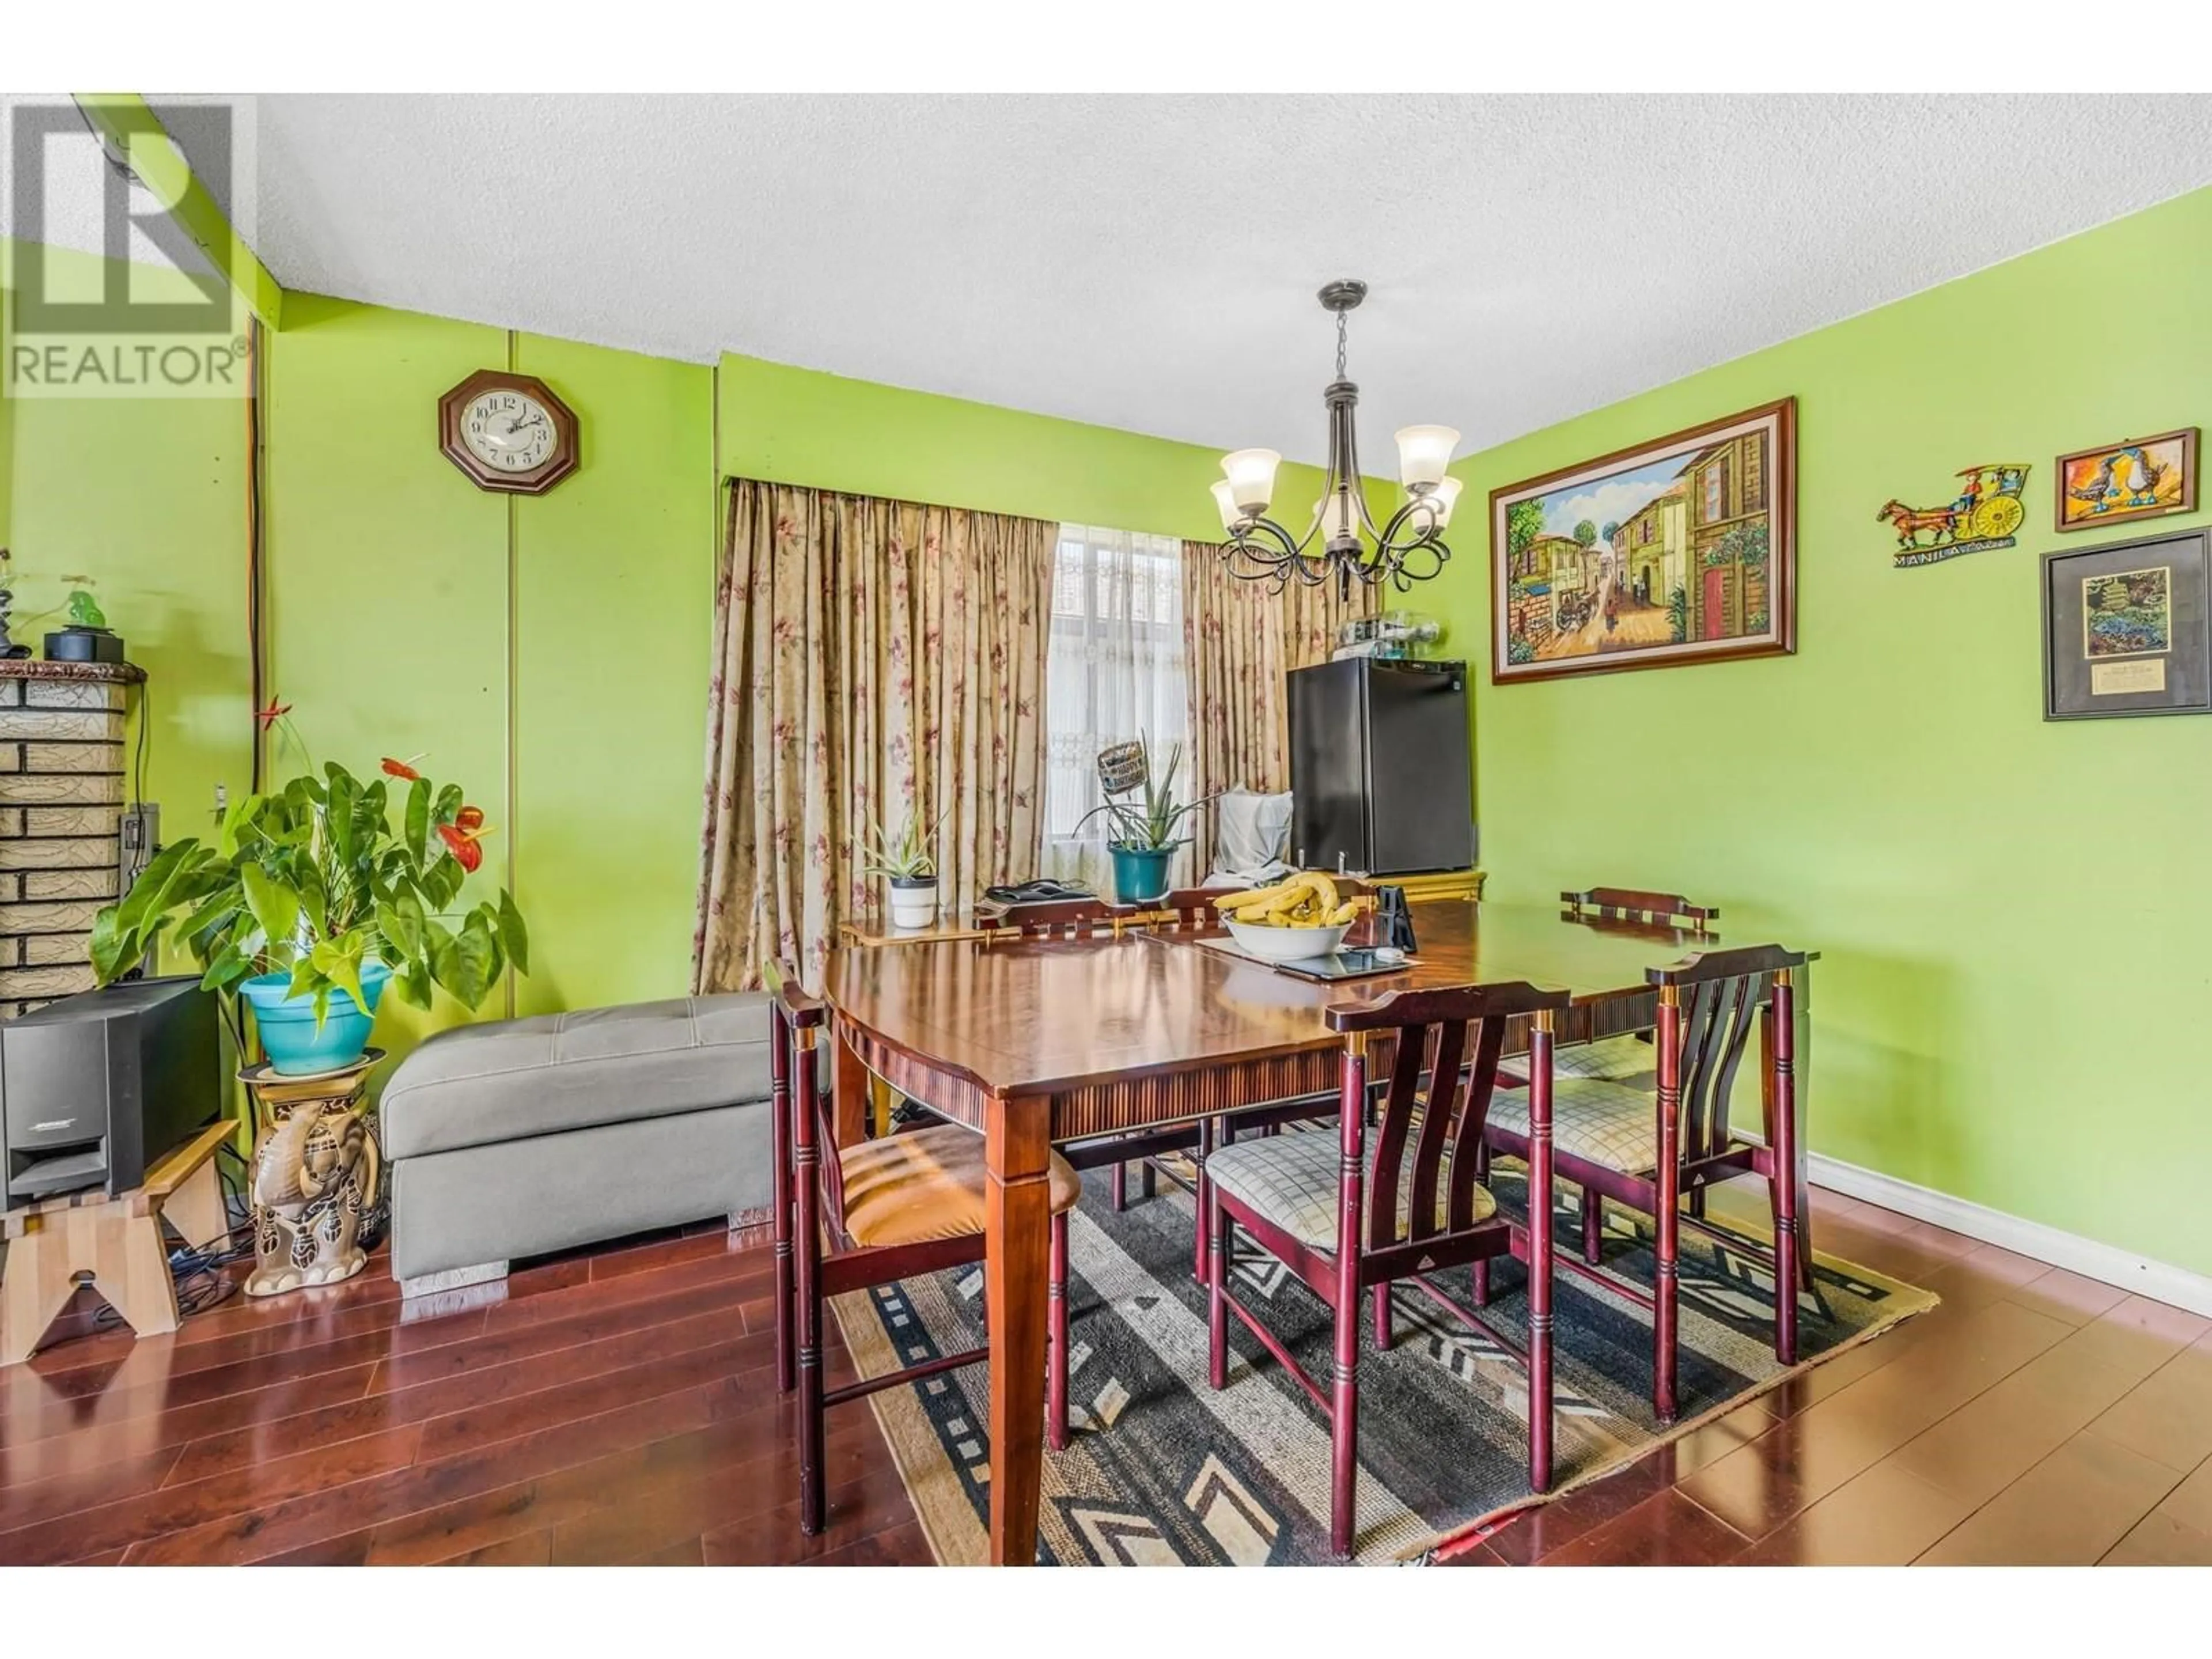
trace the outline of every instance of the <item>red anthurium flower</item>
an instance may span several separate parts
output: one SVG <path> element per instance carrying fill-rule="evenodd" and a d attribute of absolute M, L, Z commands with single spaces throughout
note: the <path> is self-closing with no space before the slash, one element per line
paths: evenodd
<path fill-rule="evenodd" d="M 484 814 L 479 807 L 465 805 L 457 811 L 454 826 L 465 834 L 472 836 L 482 830 L 484 821 Z"/>
<path fill-rule="evenodd" d="M 477 837 L 465 833 L 453 825 L 439 825 L 438 832 L 465 871 L 472 873 L 480 868 L 483 860 L 483 851 Z"/>
<path fill-rule="evenodd" d="M 381 763 L 384 773 L 392 777 L 411 781 L 419 780 L 420 774 L 408 763 L 392 757 L 385 757 Z"/>
<path fill-rule="evenodd" d="M 276 721 L 291 712 L 292 705 L 278 703 L 273 697 L 269 706 L 255 711 L 255 717 L 264 731 L 274 726 Z"/>

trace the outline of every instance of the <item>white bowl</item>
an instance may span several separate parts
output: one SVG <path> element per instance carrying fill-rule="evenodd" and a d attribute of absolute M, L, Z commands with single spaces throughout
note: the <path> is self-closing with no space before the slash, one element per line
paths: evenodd
<path fill-rule="evenodd" d="M 1235 942 L 1249 955 L 1270 963 L 1285 963 L 1329 956 L 1337 951 L 1349 928 L 1349 924 L 1323 927 L 1280 927 L 1240 922 L 1231 917 L 1225 923 Z"/>

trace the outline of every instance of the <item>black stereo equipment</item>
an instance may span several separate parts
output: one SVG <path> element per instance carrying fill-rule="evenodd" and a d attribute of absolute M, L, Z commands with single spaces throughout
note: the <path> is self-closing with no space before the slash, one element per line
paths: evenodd
<path fill-rule="evenodd" d="M 132 980 L 69 997 L 0 1024 L 0 1170 L 5 1179 L 0 1210 L 73 1191 L 98 1188 L 112 1197 L 143 1184 L 148 1168 L 218 1115 L 222 1106 L 218 1012 L 214 994 L 201 990 L 196 977 Z"/>

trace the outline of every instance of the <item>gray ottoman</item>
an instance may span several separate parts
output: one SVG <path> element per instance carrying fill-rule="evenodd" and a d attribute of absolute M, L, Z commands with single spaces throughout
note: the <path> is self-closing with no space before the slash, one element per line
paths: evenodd
<path fill-rule="evenodd" d="M 392 1271 L 410 1297 L 503 1277 L 509 1261 L 714 1216 L 742 1218 L 771 1204 L 770 1002 L 757 994 L 698 997 L 464 1026 L 434 1035 L 398 1066 L 381 1097 L 381 1141 L 392 1189 Z"/>

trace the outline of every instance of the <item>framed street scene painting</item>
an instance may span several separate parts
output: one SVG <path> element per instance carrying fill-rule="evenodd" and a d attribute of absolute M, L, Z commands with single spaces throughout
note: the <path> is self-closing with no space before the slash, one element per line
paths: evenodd
<path fill-rule="evenodd" d="M 2212 587 L 2208 587 L 2208 534 L 2196 531 L 2045 556 L 2042 565 L 2045 720 L 2212 712 Z"/>
<path fill-rule="evenodd" d="M 1493 683 L 1786 653 L 1795 650 L 1794 398 L 1702 424 L 1496 490 L 1491 495 Z"/>

